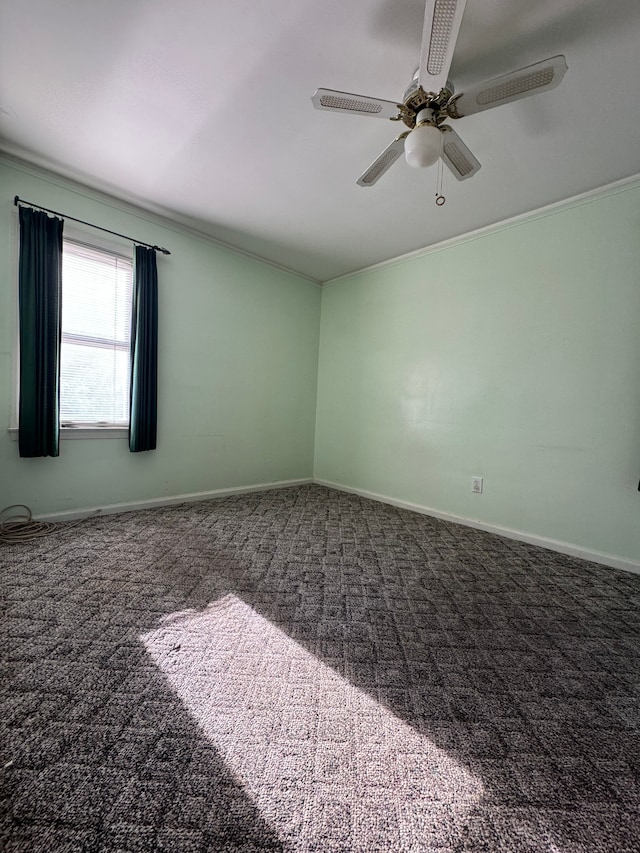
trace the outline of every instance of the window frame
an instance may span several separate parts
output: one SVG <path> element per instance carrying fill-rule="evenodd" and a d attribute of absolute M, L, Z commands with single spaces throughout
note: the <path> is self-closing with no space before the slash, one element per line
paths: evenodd
<path fill-rule="evenodd" d="M 65 243 L 72 244 L 91 251 L 116 258 L 131 264 L 132 284 L 131 298 L 133 296 L 133 258 L 130 244 L 128 244 L 130 254 L 100 245 L 96 245 L 95 241 L 89 242 L 85 239 L 79 239 L 68 234 L 63 234 L 63 257 L 65 249 Z M 75 436 L 79 431 L 86 433 L 88 438 L 96 432 L 111 431 L 112 436 L 116 430 L 125 432 L 128 437 L 129 423 L 112 424 L 89 421 L 65 422 L 60 419 L 60 430 L 71 430 Z M 98 338 L 94 336 L 66 333 L 62 327 L 61 334 L 61 342 L 74 340 L 81 345 L 90 346 L 109 350 L 130 351 L 130 335 L 129 342 Z M 62 297 L 64 301 L 64 279 L 62 285 Z M 131 310 L 131 303 L 129 309 L 129 317 Z"/>

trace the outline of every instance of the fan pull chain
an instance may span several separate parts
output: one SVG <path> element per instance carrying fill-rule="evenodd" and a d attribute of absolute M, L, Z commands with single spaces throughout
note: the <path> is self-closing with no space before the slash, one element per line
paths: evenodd
<path fill-rule="evenodd" d="M 435 202 L 437 206 L 441 206 L 445 204 L 446 200 L 445 196 L 442 194 L 443 174 L 443 162 L 441 157 L 438 161 L 437 172 L 437 186 L 435 198 Z"/>

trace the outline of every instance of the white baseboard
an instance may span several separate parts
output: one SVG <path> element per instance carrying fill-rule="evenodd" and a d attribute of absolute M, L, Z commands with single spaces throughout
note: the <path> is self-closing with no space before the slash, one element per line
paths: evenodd
<path fill-rule="evenodd" d="M 314 479 L 315 484 L 342 491 L 448 521 L 461 524 L 498 535 L 597 563 L 610 567 L 640 574 L 640 562 L 596 551 L 569 543 L 477 520 L 440 511 L 433 508 L 393 498 L 365 490 L 350 487 L 330 481 Z"/>
<path fill-rule="evenodd" d="M 569 543 L 441 511 L 437 509 L 322 479 L 302 478 L 177 495 L 91 507 L 81 508 L 33 516 L 36 520 L 51 521 L 69 521 L 95 515 L 104 515 L 205 500 L 223 498 L 228 496 L 310 484 L 314 483 L 329 488 L 357 495 L 401 508 L 482 530 L 491 533 L 604 565 L 640 574 L 640 562 L 600 552 Z"/>
<path fill-rule="evenodd" d="M 167 496 L 149 499 L 111 504 L 99 507 L 89 507 L 33 516 L 38 520 L 57 522 L 74 520 L 91 516 L 112 514 L 197 501 L 222 498 L 233 495 L 256 492 L 314 483 L 310 477 L 306 479 L 296 479 L 234 487 L 209 491 Z"/>

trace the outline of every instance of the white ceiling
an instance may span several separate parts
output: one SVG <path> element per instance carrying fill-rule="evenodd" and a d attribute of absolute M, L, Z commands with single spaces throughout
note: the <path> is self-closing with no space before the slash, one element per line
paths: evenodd
<path fill-rule="evenodd" d="M 445 168 L 443 208 L 434 206 L 437 169 L 412 170 L 401 159 L 370 189 L 356 186 L 358 176 L 396 134 L 398 125 L 371 118 L 313 110 L 310 97 L 319 86 L 394 100 L 400 99 L 418 63 L 424 8 L 422 0 L 111 0 L 104 2 L 81 0 L 0 0 L 0 144 L 3 150 L 169 215 L 229 244 L 322 281 L 432 244 L 640 172 L 640 2 L 632 0 L 468 0 L 450 76 L 457 89 L 559 53 L 566 55 L 569 71 L 558 89 L 460 120 L 454 127 L 483 165 L 477 176 L 459 184 Z"/>

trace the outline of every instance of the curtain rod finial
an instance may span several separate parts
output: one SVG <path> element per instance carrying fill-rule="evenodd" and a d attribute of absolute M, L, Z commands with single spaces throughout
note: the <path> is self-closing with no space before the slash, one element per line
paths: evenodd
<path fill-rule="evenodd" d="M 18 195 L 17 194 L 14 198 L 14 205 L 17 206 L 18 206 L 19 200 L 20 200 Z"/>

